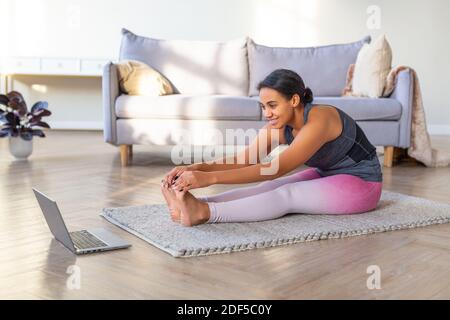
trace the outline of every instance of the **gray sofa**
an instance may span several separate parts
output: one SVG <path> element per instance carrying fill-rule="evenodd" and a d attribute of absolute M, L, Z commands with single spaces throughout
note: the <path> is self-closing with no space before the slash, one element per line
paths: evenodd
<path fill-rule="evenodd" d="M 124 167 L 130 163 L 133 144 L 155 145 L 176 145 L 180 144 L 201 145 L 225 144 L 224 140 L 216 139 L 215 133 L 220 132 L 224 134 L 227 129 L 260 129 L 266 122 L 258 104 L 257 83 L 275 68 L 287 68 L 298 72 L 314 93 L 314 103 L 331 104 L 341 109 L 354 118 L 374 145 L 384 147 L 384 165 L 389 167 L 393 165 L 394 149 L 404 150 L 410 146 L 412 85 L 410 71 L 404 71 L 399 74 L 395 89 L 390 97 L 378 99 L 340 96 L 345 84 L 348 66 L 356 61 L 357 54 L 364 43 L 370 42 L 370 36 L 352 43 L 306 48 L 290 48 L 270 47 L 257 44 L 247 37 L 226 42 L 189 41 L 177 40 L 162 40 L 139 36 L 123 28 L 119 60 L 133 59 L 145 62 L 163 74 L 172 84 L 175 94 L 164 96 L 129 96 L 120 92 L 116 66 L 111 62 L 105 66 L 103 76 L 104 140 L 120 148 L 121 162 Z M 186 141 L 186 131 L 190 132 L 190 137 Z M 247 145 L 248 140 L 240 141 Z"/>

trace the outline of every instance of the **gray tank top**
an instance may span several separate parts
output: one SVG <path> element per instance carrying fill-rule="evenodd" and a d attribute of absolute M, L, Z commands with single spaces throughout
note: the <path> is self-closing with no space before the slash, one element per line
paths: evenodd
<path fill-rule="evenodd" d="M 376 153 L 376 149 L 369 141 L 362 130 L 353 118 L 340 109 L 333 106 L 339 113 L 343 126 L 341 134 L 333 140 L 326 143 L 309 159 L 304 163 L 310 167 L 316 167 L 316 169 L 321 176 L 328 176 L 338 174 L 350 174 L 358 176 L 367 181 L 371 181 L 382 182 L 382 176 L 381 167 Z M 292 127 L 286 125 L 284 133 L 288 144 L 293 141 Z M 304 122 L 306 124 L 309 112 L 314 105 L 308 102 L 304 109 Z"/>

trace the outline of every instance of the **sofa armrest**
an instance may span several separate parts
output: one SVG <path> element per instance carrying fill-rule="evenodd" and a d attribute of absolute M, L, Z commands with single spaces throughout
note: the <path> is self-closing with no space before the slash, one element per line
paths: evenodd
<path fill-rule="evenodd" d="M 116 99 L 120 94 L 118 79 L 117 67 L 111 61 L 104 66 L 102 80 L 102 91 L 104 122 L 104 140 L 109 143 L 117 145 L 117 132 L 115 108 L 115 103 Z"/>
<path fill-rule="evenodd" d="M 400 72 L 397 76 L 395 88 L 390 97 L 397 100 L 401 103 L 402 107 L 402 113 L 401 117 L 399 121 L 400 122 L 398 147 L 405 148 L 410 147 L 411 130 L 412 114 L 413 90 L 413 81 L 411 71 L 408 69 Z"/>

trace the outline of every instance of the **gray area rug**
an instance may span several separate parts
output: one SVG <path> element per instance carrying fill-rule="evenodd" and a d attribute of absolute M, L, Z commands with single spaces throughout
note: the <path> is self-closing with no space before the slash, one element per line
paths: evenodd
<path fill-rule="evenodd" d="M 383 190 L 377 209 L 367 213 L 341 216 L 329 215 L 290 214 L 278 219 L 260 222 L 205 224 L 193 227 L 184 227 L 171 221 L 166 204 L 159 204 L 123 207 L 117 208 L 104 208 L 101 215 L 105 219 L 168 253 L 175 257 L 189 257 L 225 253 L 260 248 L 279 246 L 301 242 L 335 238 L 340 238 L 387 231 L 413 228 L 435 224 L 449 223 L 450 219 L 450 205 L 421 198 Z"/>

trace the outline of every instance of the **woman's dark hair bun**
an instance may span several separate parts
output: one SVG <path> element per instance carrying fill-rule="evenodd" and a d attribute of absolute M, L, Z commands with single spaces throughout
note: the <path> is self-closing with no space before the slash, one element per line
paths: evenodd
<path fill-rule="evenodd" d="M 313 94 L 310 88 L 306 87 L 302 78 L 295 72 L 291 70 L 287 69 L 277 69 L 272 72 L 262 81 L 258 84 L 257 89 L 260 90 L 263 88 L 271 88 L 279 92 L 288 99 L 292 98 L 294 94 L 298 94 L 300 98 L 302 104 L 311 103 L 313 100 Z"/>
<path fill-rule="evenodd" d="M 306 87 L 304 92 L 303 95 L 302 102 L 303 104 L 307 103 L 311 103 L 313 100 L 313 94 L 312 90 L 308 87 Z"/>

